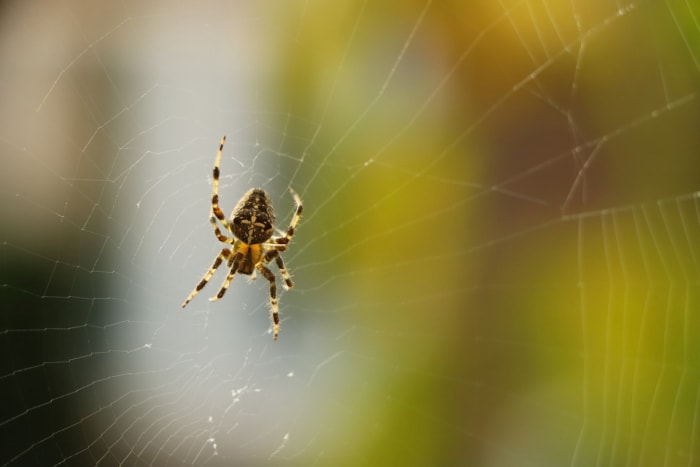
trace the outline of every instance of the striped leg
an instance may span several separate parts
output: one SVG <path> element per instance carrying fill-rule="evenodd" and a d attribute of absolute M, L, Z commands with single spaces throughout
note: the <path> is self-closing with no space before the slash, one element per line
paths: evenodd
<path fill-rule="evenodd" d="M 290 187 L 289 191 L 293 198 L 296 204 L 296 209 L 286 233 L 284 237 L 277 238 L 272 241 L 278 245 L 285 245 L 282 247 L 278 247 L 277 250 L 284 251 L 286 248 L 286 246 L 290 241 L 294 234 L 296 226 L 300 219 L 303 209 L 302 201 L 297 193 Z"/>
<path fill-rule="evenodd" d="M 216 258 L 212 265 L 205 275 L 195 288 L 183 303 L 181 308 L 185 308 L 190 301 L 201 291 L 208 282 L 225 259 L 229 258 L 231 254 L 231 250 L 224 248 Z"/>
<path fill-rule="evenodd" d="M 278 299 L 276 293 L 276 280 L 274 275 L 271 270 L 266 267 L 261 263 L 258 263 L 257 268 L 261 273 L 270 283 L 270 293 L 271 315 L 273 326 L 273 339 L 277 340 L 279 332 L 279 314 Z"/>
<path fill-rule="evenodd" d="M 212 213 L 224 226 L 228 230 L 230 230 L 230 226 L 223 212 L 219 206 L 219 198 L 218 193 L 220 172 L 219 167 L 222 155 L 223 148 L 226 140 L 226 136 L 223 136 L 221 140 L 219 149 L 216 156 L 213 172 L 213 178 Z M 212 222 L 215 228 L 217 228 L 216 223 Z"/>
<path fill-rule="evenodd" d="M 211 301 L 216 301 L 222 298 L 226 292 L 236 273 L 238 269 L 240 262 L 244 255 L 240 252 L 236 252 L 228 261 L 228 266 L 230 270 L 225 280 L 217 294 L 209 299 Z"/>
<path fill-rule="evenodd" d="M 285 283 L 284 285 L 286 289 L 291 289 L 294 285 L 292 281 L 289 273 L 285 267 L 283 260 L 278 250 L 274 249 L 267 251 L 264 257 L 263 263 L 267 264 L 274 258 L 277 266 L 283 279 Z"/>
<path fill-rule="evenodd" d="M 217 218 L 216 218 L 213 214 L 210 219 L 210 221 L 213 227 L 215 235 L 219 241 L 220 241 L 224 243 L 232 244 L 236 241 L 234 239 L 227 237 L 223 235 L 216 221 Z"/>

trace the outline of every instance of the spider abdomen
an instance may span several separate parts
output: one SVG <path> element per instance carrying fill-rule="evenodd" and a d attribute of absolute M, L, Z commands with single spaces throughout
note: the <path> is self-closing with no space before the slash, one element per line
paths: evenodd
<path fill-rule="evenodd" d="M 275 219 L 271 201 L 268 194 L 263 190 L 259 188 L 252 188 L 241 199 L 233 211 L 232 216 L 231 226 L 233 234 L 239 239 L 245 243 L 250 245 L 263 243 L 269 239 L 274 232 L 274 223 Z"/>

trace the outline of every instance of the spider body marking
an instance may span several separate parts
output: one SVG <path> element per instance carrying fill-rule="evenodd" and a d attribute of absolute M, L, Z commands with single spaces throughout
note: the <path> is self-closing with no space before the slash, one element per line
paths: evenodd
<path fill-rule="evenodd" d="M 252 188 L 242 197 L 232 212 L 231 221 L 227 220 L 219 206 L 218 186 L 220 173 L 219 167 L 226 136 L 221 141 L 217 154 L 213 171 L 212 215 L 210 221 L 216 237 L 220 242 L 231 245 L 222 249 L 210 268 L 183 303 L 183 309 L 201 291 L 224 261 L 229 271 L 219 291 L 210 300 L 215 301 L 223 297 L 236 273 L 250 275 L 257 269 L 270 285 L 270 302 L 273 327 L 273 339 L 277 340 L 279 332 L 279 311 L 275 275 L 266 265 L 274 259 L 287 289 L 293 287 L 293 283 L 279 252 L 285 251 L 293 235 L 303 209 L 301 199 L 292 188 L 288 188 L 296 204 L 296 210 L 285 235 L 281 237 L 273 238 L 275 217 L 270 197 L 265 191 L 259 188 Z M 220 229 L 219 223 L 233 236 L 228 238 Z"/>

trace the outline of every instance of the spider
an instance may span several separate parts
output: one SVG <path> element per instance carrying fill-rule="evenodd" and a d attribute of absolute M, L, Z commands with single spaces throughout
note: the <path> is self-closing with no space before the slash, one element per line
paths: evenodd
<path fill-rule="evenodd" d="M 275 274 L 265 265 L 274 259 L 284 282 L 285 289 L 293 288 L 293 283 L 279 252 L 285 251 L 293 235 L 303 209 L 301 199 L 292 188 L 288 188 L 296 204 L 296 211 L 284 236 L 273 238 L 275 216 L 269 195 L 261 188 L 253 188 L 243 195 L 232 212 L 231 219 L 227 220 L 219 206 L 218 188 L 220 171 L 219 167 L 226 136 L 223 136 L 214 162 L 213 177 L 212 214 L 210 221 L 217 239 L 221 242 L 232 246 L 223 248 L 214 261 L 210 268 L 183 303 L 183 309 L 202 290 L 222 263 L 226 261 L 229 271 L 218 293 L 210 301 L 220 300 L 226 292 L 236 273 L 250 275 L 257 269 L 270 284 L 271 317 L 273 325 L 273 339 L 277 340 L 279 332 L 279 310 Z M 217 219 L 233 237 L 228 237 L 222 233 L 217 223 Z"/>

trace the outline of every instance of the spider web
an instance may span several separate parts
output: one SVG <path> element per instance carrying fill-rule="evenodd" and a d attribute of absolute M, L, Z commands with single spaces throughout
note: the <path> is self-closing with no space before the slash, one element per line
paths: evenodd
<path fill-rule="evenodd" d="M 72 0 L 61 2 L 5 2 L 0 21 L 2 192 L 0 378 L 3 465 L 700 465 L 700 176 L 698 170 L 700 106 L 700 9 L 688 0 L 415 2 L 321 1 L 273 2 L 121 2 L 108 5 Z M 226 275 L 221 270 L 184 311 L 179 306 L 221 249 L 209 225 L 212 166 L 221 135 L 228 135 L 221 165 L 220 203 L 227 214 L 250 186 L 269 191 L 283 231 L 295 208 L 287 189 L 292 186 L 304 201 L 304 214 L 284 259 L 297 285 L 280 296 L 280 340 L 272 341 L 267 281 L 237 276 L 223 300 L 209 303 Z"/>

